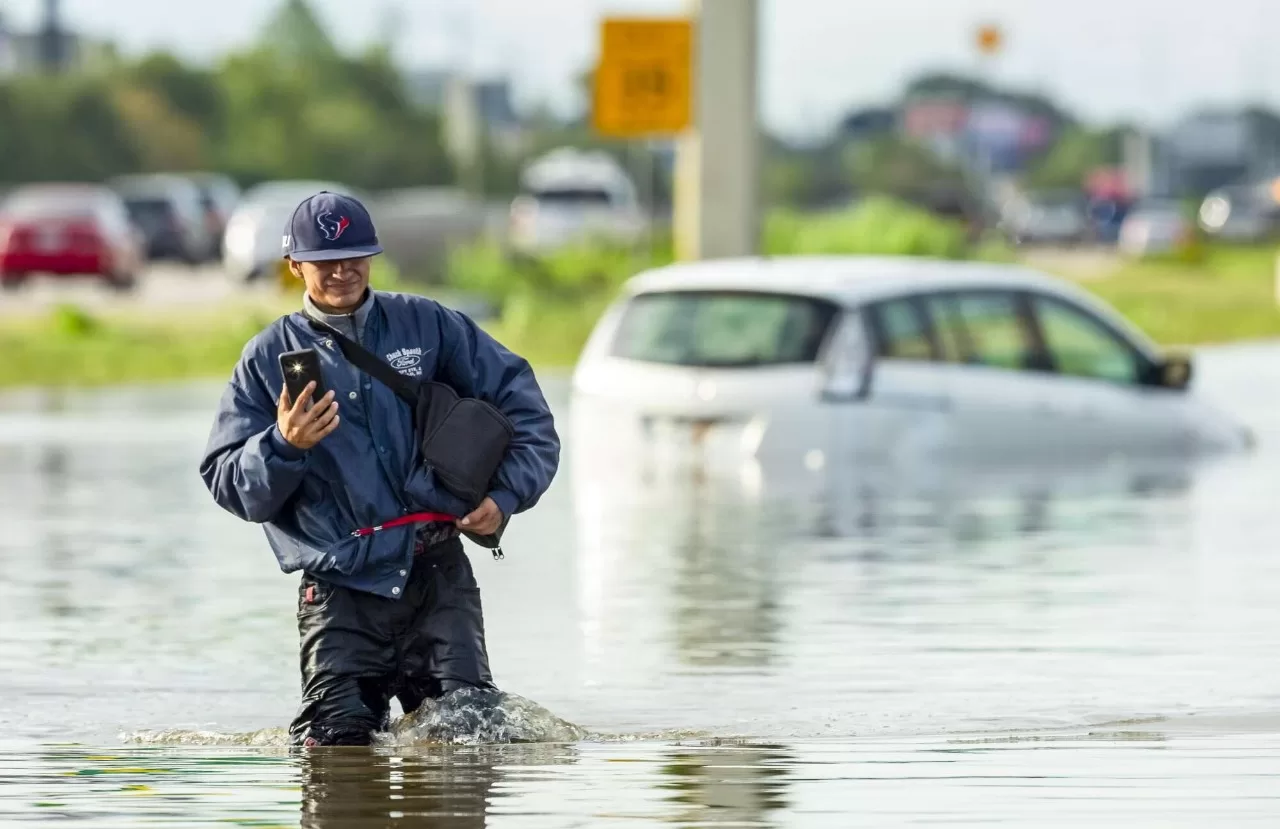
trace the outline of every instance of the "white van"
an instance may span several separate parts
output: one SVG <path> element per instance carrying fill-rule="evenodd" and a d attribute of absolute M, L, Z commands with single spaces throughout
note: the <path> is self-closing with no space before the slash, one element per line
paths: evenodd
<path fill-rule="evenodd" d="M 1252 441 L 1246 429 L 1190 392 L 1190 359 L 1167 355 L 1108 306 L 1070 284 L 1021 267 L 899 258 L 800 258 L 720 260 L 676 265 L 637 276 L 597 325 L 574 373 L 573 423 L 578 439 L 607 451 L 664 430 L 741 457 L 785 460 L 818 466 L 831 460 L 1009 463 L 1086 462 L 1117 456 L 1183 456 L 1244 448 Z"/>
<path fill-rule="evenodd" d="M 635 186 L 620 165 L 605 153 L 586 152 L 565 148 L 554 151 L 531 163 L 521 175 L 521 191 L 511 204 L 509 232 L 512 246 L 525 251 L 544 250 L 594 238 L 621 244 L 634 244 L 642 239 L 647 225 L 647 219 L 637 197 Z"/>

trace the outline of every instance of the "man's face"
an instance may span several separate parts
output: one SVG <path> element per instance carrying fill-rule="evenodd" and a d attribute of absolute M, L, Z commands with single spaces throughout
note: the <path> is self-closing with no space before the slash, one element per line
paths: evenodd
<path fill-rule="evenodd" d="M 322 310 L 333 313 L 345 313 L 355 310 L 361 303 L 369 283 L 371 257 L 314 262 L 290 261 L 290 267 L 295 276 L 303 280 L 310 297 Z"/>

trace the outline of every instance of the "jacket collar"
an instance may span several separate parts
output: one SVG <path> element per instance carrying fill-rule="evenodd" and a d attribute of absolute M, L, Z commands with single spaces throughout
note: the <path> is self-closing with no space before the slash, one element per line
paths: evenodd
<path fill-rule="evenodd" d="M 371 288 L 366 291 L 365 299 L 355 311 L 349 314 L 338 315 L 325 313 L 319 309 L 309 295 L 304 292 L 302 313 L 305 316 L 330 326 L 358 342 L 362 339 L 368 320 L 376 302 L 375 293 Z"/>

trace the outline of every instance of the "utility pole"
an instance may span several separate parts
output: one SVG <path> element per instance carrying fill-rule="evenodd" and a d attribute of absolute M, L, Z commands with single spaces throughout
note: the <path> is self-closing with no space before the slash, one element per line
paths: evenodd
<path fill-rule="evenodd" d="M 758 115 L 758 0 L 691 0 L 696 27 L 695 42 L 694 100 L 696 129 L 680 138 L 675 185 L 675 234 L 679 259 L 696 259 L 748 256 L 758 252 L 760 229 L 760 145 Z"/>
<path fill-rule="evenodd" d="M 64 33 L 61 21 L 60 0 L 44 0 L 44 18 L 40 36 L 40 42 L 41 62 L 45 71 L 52 73 L 61 72 L 65 65 L 64 40 Z"/>

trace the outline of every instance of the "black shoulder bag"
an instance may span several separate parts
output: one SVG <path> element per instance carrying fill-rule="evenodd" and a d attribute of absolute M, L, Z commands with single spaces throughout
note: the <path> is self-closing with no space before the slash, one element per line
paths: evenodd
<path fill-rule="evenodd" d="M 434 381 L 419 381 L 403 376 L 362 346 L 326 324 L 311 319 L 312 326 L 333 336 L 347 360 L 368 375 L 388 387 L 411 408 L 424 464 L 444 489 L 465 502 L 471 510 L 476 508 L 488 494 L 493 479 L 506 454 L 515 430 L 507 417 L 493 405 L 476 398 L 462 397 L 449 385 Z M 494 534 L 485 536 L 463 531 L 468 538 L 498 555 L 501 536 L 511 516 L 504 516 L 503 523 Z"/>

